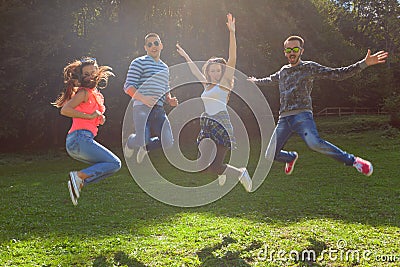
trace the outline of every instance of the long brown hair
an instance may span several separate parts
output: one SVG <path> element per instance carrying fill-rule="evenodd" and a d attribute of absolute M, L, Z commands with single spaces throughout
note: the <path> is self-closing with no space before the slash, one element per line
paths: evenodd
<path fill-rule="evenodd" d="M 221 79 L 223 78 L 226 70 L 227 63 L 225 59 L 220 57 L 212 57 L 203 65 L 202 70 L 203 73 L 206 78 L 207 82 L 206 83 L 207 86 L 212 85 L 210 76 L 209 76 L 208 72 L 211 65 L 216 64 L 220 64 L 221 66 Z M 233 78 L 231 82 L 230 80 L 230 85 L 232 89 L 234 84 L 234 80 Z M 228 90 L 230 89 L 225 88 Z"/>
<path fill-rule="evenodd" d="M 63 106 L 66 102 L 70 100 L 77 91 L 82 85 L 83 79 L 82 70 L 84 66 L 92 65 L 97 67 L 97 71 L 95 77 L 95 86 L 103 90 L 107 85 L 109 76 L 114 76 L 111 67 L 107 66 L 98 66 L 95 58 L 85 57 L 79 60 L 76 60 L 66 66 L 63 71 L 64 83 L 64 89 L 53 103 L 51 104 L 59 108 Z"/>

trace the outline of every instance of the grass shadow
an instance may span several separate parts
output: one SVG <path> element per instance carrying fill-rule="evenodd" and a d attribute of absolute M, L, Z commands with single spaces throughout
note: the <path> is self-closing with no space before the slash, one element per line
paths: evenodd
<path fill-rule="evenodd" d="M 109 267 L 117 266 L 138 267 L 144 267 L 148 266 L 139 261 L 133 258 L 131 258 L 125 253 L 121 251 L 116 251 L 113 256 L 112 263 L 108 260 L 106 256 L 99 256 L 94 259 L 93 263 L 93 267 Z"/>
<path fill-rule="evenodd" d="M 227 247 L 230 243 L 236 243 L 237 241 L 229 236 L 225 236 L 220 244 L 217 244 L 211 247 L 206 247 L 197 252 L 196 253 L 201 262 L 200 266 L 205 267 L 224 266 L 228 267 L 230 266 L 247 267 L 251 267 L 244 259 L 240 258 L 241 251 L 235 251 L 233 252 L 228 250 L 224 252 L 223 256 L 219 257 L 214 254 L 216 252 Z"/>

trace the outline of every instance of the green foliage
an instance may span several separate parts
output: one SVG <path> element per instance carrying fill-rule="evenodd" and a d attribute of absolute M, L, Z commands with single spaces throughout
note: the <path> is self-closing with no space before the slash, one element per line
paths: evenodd
<path fill-rule="evenodd" d="M 342 82 L 321 81 L 316 83 L 313 95 L 316 110 L 329 106 L 348 106 L 355 105 L 373 107 L 381 105 L 383 101 L 398 84 L 395 73 L 398 68 L 399 43 L 398 2 L 391 0 L 382 1 L 278 0 L 231 1 L 195 0 L 143 1 L 115 1 L 57 0 L 53 1 L 2 1 L 0 5 L 0 31 L 2 55 L 0 69 L 1 86 L 0 111 L 5 119 L 0 126 L 1 150 L 14 150 L 24 148 L 62 147 L 70 120 L 61 117 L 56 109 L 48 104 L 55 99 L 62 88 L 62 69 L 69 62 L 84 55 L 96 56 L 101 64 L 110 65 L 116 74 L 105 91 L 107 110 L 107 122 L 100 131 L 100 138 L 110 144 L 120 144 L 121 121 L 130 98 L 123 93 L 122 88 L 129 63 L 133 58 L 143 54 L 143 37 L 148 32 L 159 32 L 164 43 L 163 60 L 170 65 L 182 63 L 182 59 L 175 52 L 175 44 L 178 40 L 190 53 L 195 60 L 205 60 L 212 56 L 227 56 L 227 32 L 225 26 L 225 14 L 230 11 L 237 17 L 238 61 L 237 68 L 250 76 L 266 76 L 276 71 L 286 62 L 282 54 L 282 41 L 290 34 L 301 34 L 306 40 L 304 59 L 316 61 L 328 66 L 336 67 L 351 64 L 365 56 L 367 48 L 387 50 L 391 52 L 390 69 L 384 66 L 374 67 L 365 71 L 360 75 Z M 278 110 L 279 100 L 276 88 L 264 90 L 274 112 Z M 176 90 L 177 97 L 188 98 L 199 94 Z"/>

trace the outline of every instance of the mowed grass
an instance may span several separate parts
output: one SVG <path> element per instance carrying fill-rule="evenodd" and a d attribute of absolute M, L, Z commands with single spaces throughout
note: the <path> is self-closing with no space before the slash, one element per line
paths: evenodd
<path fill-rule="evenodd" d="M 83 190 L 78 206 L 74 207 L 70 200 L 66 184 L 68 171 L 86 166 L 69 158 L 64 151 L 35 154 L 14 154 L 0 155 L 0 266 L 400 266 L 400 136 L 386 127 L 387 118 L 382 116 L 357 116 L 359 117 L 317 118 L 321 137 L 350 152 L 368 159 L 374 163 L 374 173 L 370 178 L 359 174 L 354 168 L 346 167 L 331 159 L 311 151 L 306 146 L 298 137 L 292 138 L 287 145 L 287 149 L 299 151 L 300 156 L 294 172 L 290 177 L 283 174 L 283 164 L 274 163 L 263 185 L 254 193 L 248 193 L 239 185 L 221 199 L 206 206 L 195 208 L 178 208 L 161 203 L 144 193 L 131 177 L 126 165 L 115 175 L 97 184 L 92 184 Z M 177 172 L 156 155 L 152 159 L 159 161 L 158 167 L 172 177 Z M 256 166 L 257 155 L 252 155 L 248 168 L 251 174 Z M 120 147 L 112 150 L 120 154 Z M 257 148 L 257 141 L 253 141 L 253 146 Z M 188 185 L 192 181 L 182 181 Z"/>

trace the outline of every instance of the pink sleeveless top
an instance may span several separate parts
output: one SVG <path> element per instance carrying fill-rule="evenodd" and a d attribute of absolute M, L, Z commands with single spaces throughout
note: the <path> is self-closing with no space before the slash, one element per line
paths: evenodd
<path fill-rule="evenodd" d="M 75 109 L 75 110 L 89 114 L 91 114 L 97 110 L 101 112 L 102 115 L 105 112 L 104 99 L 103 95 L 95 88 L 91 89 L 85 88 L 80 88 L 77 90 L 86 90 L 88 94 L 88 100 L 79 104 Z M 100 117 L 93 119 L 72 118 L 72 125 L 68 133 L 72 133 L 73 131 L 80 130 L 88 130 L 92 132 L 95 137 L 98 131 L 98 126 L 100 123 Z"/>

